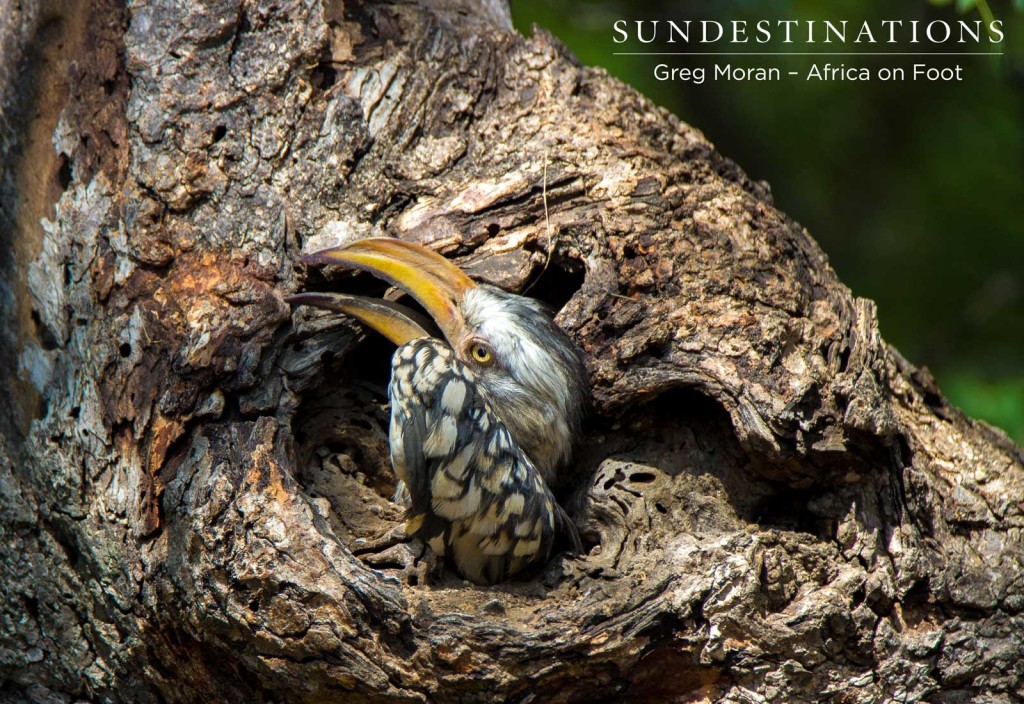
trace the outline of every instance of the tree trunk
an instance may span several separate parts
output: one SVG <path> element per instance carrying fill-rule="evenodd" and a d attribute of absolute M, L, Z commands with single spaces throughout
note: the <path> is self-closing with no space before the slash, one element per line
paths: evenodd
<path fill-rule="evenodd" d="M 702 135 L 599 70 L 581 67 L 552 36 L 518 37 L 500 3 L 439 0 L 395 4 L 251 0 L 78 5 L 64 0 L 0 0 L 0 75 L 3 373 L 8 395 L 0 442 L 0 700 L 460 702 L 524 701 L 1007 701 L 1024 689 L 1024 455 L 1006 436 L 949 406 L 925 370 L 915 370 L 879 337 L 873 303 L 850 295 L 806 231 L 772 206 L 770 191 L 718 154 Z M 376 234 L 416 240 L 449 256 L 475 277 L 548 300 L 587 356 L 595 403 L 580 450 L 559 491 L 587 541 L 585 555 L 561 555 L 525 579 L 483 589 L 446 573 L 423 582 L 414 547 L 382 538 L 401 518 L 389 496 L 385 399 L 388 347 L 341 317 L 290 312 L 282 297 L 300 288 L 382 292 L 368 277 L 299 268 L 298 253 Z"/>

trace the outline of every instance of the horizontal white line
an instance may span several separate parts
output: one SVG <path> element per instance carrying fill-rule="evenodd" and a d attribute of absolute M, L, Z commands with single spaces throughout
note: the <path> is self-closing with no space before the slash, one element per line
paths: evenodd
<path fill-rule="evenodd" d="M 920 56 L 924 57 L 933 56 L 1002 56 L 1005 52 L 614 52 L 613 55 L 652 56 Z"/>

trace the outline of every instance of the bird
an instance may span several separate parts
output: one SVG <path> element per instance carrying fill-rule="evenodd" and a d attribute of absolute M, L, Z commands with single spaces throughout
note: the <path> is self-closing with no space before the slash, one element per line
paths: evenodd
<path fill-rule="evenodd" d="M 583 352 L 553 320 L 549 310 L 542 302 L 473 279 L 439 253 L 403 239 L 377 237 L 311 253 L 301 259 L 308 265 L 336 265 L 366 271 L 400 289 L 417 301 L 432 320 L 394 301 L 332 292 L 303 292 L 288 297 L 289 302 L 341 311 L 384 335 L 395 344 L 388 393 L 390 405 L 389 444 L 391 462 L 400 484 L 395 496 L 406 502 L 405 535 L 422 540 L 434 553 L 449 560 L 463 577 L 479 584 L 495 584 L 549 559 L 559 536 L 565 536 L 573 552 L 582 549 L 576 528 L 550 489 L 573 452 L 590 398 Z"/>

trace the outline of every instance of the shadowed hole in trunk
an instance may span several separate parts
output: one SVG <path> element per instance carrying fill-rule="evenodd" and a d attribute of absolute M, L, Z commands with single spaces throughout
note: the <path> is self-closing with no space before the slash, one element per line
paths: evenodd
<path fill-rule="evenodd" d="M 581 261 L 554 253 L 546 263 L 535 268 L 529 283 L 524 287 L 524 294 L 545 302 L 556 314 L 582 288 L 586 275 L 585 265 Z"/>
<path fill-rule="evenodd" d="M 728 534 L 746 529 L 749 523 L 827 536 L 831 523 L 809 512 L 808 503 L 820 493 L 794 490 L 757 474 L 751 469 L 751 460 L 737 438 L 729 416 L 718 402 L 690 388 L 680 387 L 635 406 L 615 418 L 597 418 L 590 424 L 577 459 L 579 473 L 571 484 L 578 488 L 568 508 L 577 517 L 588 545 L 608 543 L 612 550 L 650 536 L 652 545 L 663 545 L 683 532 L 700 535 Z M 622 551 L 615 568 L 627 570 L 632 560 L 641 559 L 645 550 L 630 548 Z"/>

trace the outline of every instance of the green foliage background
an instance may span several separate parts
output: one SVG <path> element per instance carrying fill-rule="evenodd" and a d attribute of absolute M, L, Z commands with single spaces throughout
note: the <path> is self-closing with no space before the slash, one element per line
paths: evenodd
<path fill-rule="evenodd" d="M 511 0 L 517 29 L 528 35 L 534 23 L 556 35 L 584 64 L 602 67 L 703 131 L 721 152 L 737 161 L 752 177 L 770 182 L 777 206 L 802 223 L 823 247 L 841 278 L 859 295 L 877 300 L 883 336 L 915 364 L 928 366 L 949 398 L 971 415 L 999 426 L 1024 445 L 1024 27 L 1023 0 L 933 0 L 835 0 L 831 2 L 727 0 L 653 2 L 649 0 Z M 996 45 L 931 47 L 921 44 L 846 46 L 846 51 L 1004 51 L 1002 56 L 946 57 L 851 56 L 703 57 L 615 56 L 615 51 L 704 50 L 708 48 L 613 43 L 612 24 L 617 20 L 716 20 L 723 23 L 736 19 L 848 20 L 857 27 L 863 21 L 977 19 L 993 15 L 1004 22 L 1005 41 Z M 963 82 L 806 81 L 786 74 L 826 63 L 868 67 L 899 66 L 963 66 Z M 682 67 L 730 63 L 736 66 L 779 66 L 784 80 L 774 83 L 707 81 L 700 85 L 656 81 L 652 69 L 659 62 Z M 826 51 L 830 46 L 770 44 L 734 47 L 738 51 Z"/>

